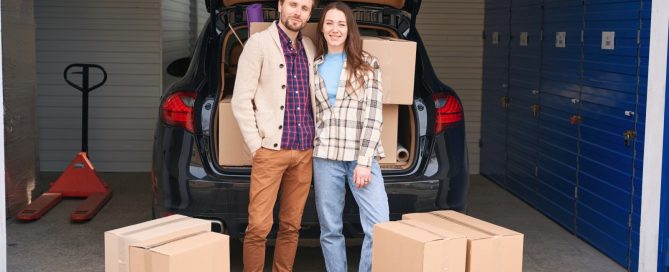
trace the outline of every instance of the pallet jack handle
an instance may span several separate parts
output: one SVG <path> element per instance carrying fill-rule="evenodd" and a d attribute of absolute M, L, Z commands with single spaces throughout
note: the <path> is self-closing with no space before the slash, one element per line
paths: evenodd
<path fill-rule="evenodd" d="M 63 73 L 64 80 L 71 86 L 82 92 L 82 138 L 81 152 L 88 152 L 88 107 L 89 93 L 103 85 L 107 79 L 107 74 L 105 70 L 102 66 L 95 64 L 90 64 L 74 63 L 67 66 Z M 92 69 L 101 71 L 103 75 L 102 81 L 90 87 L 90 73 Z M 76 84 L 69 79 L 70 76 L 76 74 L 82 74 L 82 80 L 81 85 Z M 74 68 L 80 68 L 82 69 L 79 71 L 68 72 Z"/>

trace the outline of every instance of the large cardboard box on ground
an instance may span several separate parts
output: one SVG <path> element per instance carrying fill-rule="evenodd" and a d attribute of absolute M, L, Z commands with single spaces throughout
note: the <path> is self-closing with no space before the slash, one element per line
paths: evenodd
<path fill-rule="evenodd" d="M 464 236 L 417 220 L 403 220 L 374 225 L 374 235 L 372 261 L 372 271 L 377 272 L 423 272 L 442 271 L 465 272 L 467 242 Z"/>
<path fill-rule="evenodd" d="M 454 211 L 434 211 L 436 212 L 406 214 L 402 216 L 403 220 L 417 220 L 425 222 L 437 227 L 445 229 L 465 236 L 468 242 L 467 265 L 467 272 L 474 272 L 494 271 L 499 272 L 522 272 L 523 244 L 523 234 L 462 214 Z"/>
<path fill-rule="evenodd" d="M 382 73 L 383 104 L 396 104 L 409 105 L 413 104 L 413 98 L 415 71 L 416 43 L 411 41 L 386 37 L 363 37 L 363 49 L 378 58 Z M 314 41 L 317 36 L 317 25 L 314 23 L 308 23 L 302 31 L 303 35 L 309 37 Z M 249 33 L 253 34 L 267 28 L 272 23 L 266 22 L 260 22 L 258 23 L 252 23 Z"/>
<path fill-rule="evenodd" d="M 219 165 L 226 166 L 250 166 L 252 163 L 252 157 L 243 139 L 237 122 L 232 112 L 232 107 L 229 98 L 226 98 L 219 103 L 219 116 L 218 139 L 219 137 L 218 155 Z"/>
<path fill-rule="evenodd" d="M 204 232 L 211 231 L 211 222 L 180 215 L 174 215 L 105 232 L 105 272 L 129 272 L 129 246 L 134 243 L 143 242 L 150 243 L 169 240 Z"/>
<path fill-rule="evenodd" d="M 129 250 L 130 272 L 189 272 L 193 271 L 204 272 L 230 272 L 230 262 L 229 239 L 227 235 L 211 232 L 203 232 L 194 235 L 178 238 L 173 240 L 154 242 L 143 242 L 132 244 Z"/>

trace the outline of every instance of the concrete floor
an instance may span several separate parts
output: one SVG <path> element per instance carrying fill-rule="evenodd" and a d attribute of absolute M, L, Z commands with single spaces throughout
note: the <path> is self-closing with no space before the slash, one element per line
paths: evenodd
<path fill-rule="evenodd" d="M 69 214 L 79 204 L 81 200 L 65 200 L 38 221 L 30 223 L 24 223 L 11 219 L 7 220 L 8 271 L 104 271 L 104 246 L 103 235 L 104 231 L 145 221 L 150 219 L 150 190 L 148 173 L 102 173 L 101 177 L 110 184 L 114 196 L 106 206 L 91 222 L 80 224 L 70 223 Z M 524 253 L 524 271 L 532 272 L 579 271 L 604 271 L 609 272 L 626 271 L 607 257 L 560 227 L 535 210 L 481 176 L 472 176 L 472 183 L 470 195 L 470 215 L 507 227 L 525 234 Z M 324 271 L 323 260 L 319 247 L 299 247 L 296 259 L 295 271 Z M 232 271 L 241 271 L 241 244 L 234 240 L 231 245 Z M 356 271 L 358 247 L 350 247 L 348 251 L 350 271 Z M 41 177 L 41 184 L 54 180 L 58 175 L 54 173 L 44 173 Z M 271 255 L 271 247 L 267 254 Z"/>

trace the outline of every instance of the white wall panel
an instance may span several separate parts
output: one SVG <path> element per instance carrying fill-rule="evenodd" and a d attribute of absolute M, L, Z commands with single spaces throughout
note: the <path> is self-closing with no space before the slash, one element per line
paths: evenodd
<path fill-rule="evenodd" d="M 89 123 L 89 151 L 91 159 L 98 171 L 150 171 L 150 166 L 153 135 L 161 92 L 161 0 L 99 0 L 95 1 L 75 0 L 35 0 L 35 7 L 37 58 L 37 123 L 40 130 L 39 141 L 40 167 L 42 171 L 62 171 L 80 148 L 81 142 L 81 93 L 65 83 L 61 75 L 66 66 L 75 62 L 99 64 L 107 70 L 108 77 L 107 83 L 90 94 Z"/>
<path fill-rule="evenodd" d="M 433 66 L 438 76 L 443 82 L 456 90 L 462 101 L 465 112 L 467 140 L 469 152 L 470 170 L 471 174 L 479 174 L 479 140 L 480 136 L 482 69 L 483 48 L 482 33 L 484 25 L 484 0 L 473 0 L 469 1 L 459 0 L 444 1 L 438 0 L 423 0 L 417 23 L 417 28 L 425 44 Z"/>

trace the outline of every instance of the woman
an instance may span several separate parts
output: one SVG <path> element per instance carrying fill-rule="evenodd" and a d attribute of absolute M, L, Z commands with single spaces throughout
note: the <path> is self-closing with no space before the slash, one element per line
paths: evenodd
<path fill-rule="evenodd" d="M 314 86 L 316 131 L 313 157 L 315 198 L 321 229 L 320 239 L 327 270 L 331 272 L 347 271 L 345 244 L 342 228 L 342 214 L 347 184 L 360 208 L 360 221 L 365 235 L 361 251 L 359 271 L 371 271 L 372 233 L 374 224 L 388 221 L 389 214 L 388 201 L 379 165 L 375 157 L 385 157 L 380 140 L 382 120 L 381 72 L 377 60 L 362 50 L 362 42 L 356 21 L 351 10 L 345 3 L 333 2 L 325 7 L 318 25 L 318 39 L 316 43 L 315 79 Z"/>

